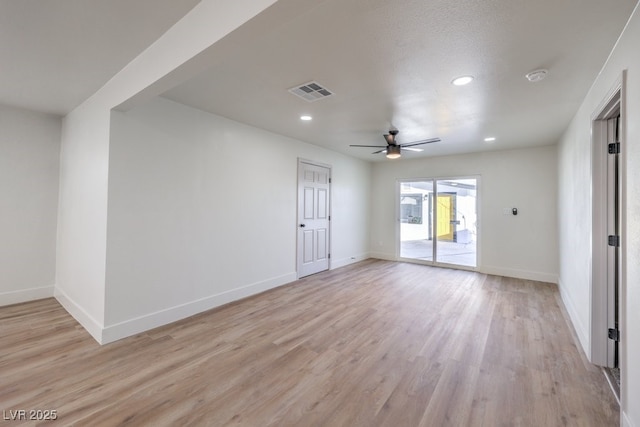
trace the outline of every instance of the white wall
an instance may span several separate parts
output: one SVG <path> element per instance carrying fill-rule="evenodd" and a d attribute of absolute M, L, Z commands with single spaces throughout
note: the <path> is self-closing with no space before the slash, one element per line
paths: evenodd
<path fill-rule="evenodd" d="M 98 340 L 103 326 L 104 308 L 104 292 L 108 172 L 109 134 L 109 115 L 97 108 L 91 102 L 78 108 L 63 119 L 60 161 L 60 190 L 58 220 L 56 280 L 55 296 L 64 307 Z"/>
<path fill-rule="evenodd" d="M 60 186 L 55 296 L 68 311 L 88 330 L 97 341 L 102 342 L 105 322 L 106 266 L 107 189 L 109 184 L 109 154 L 111 109 L 124 104 L 130 106 L 205 69 L 218 41 L 272 4 L 274 0 L 202 0 L 185 16 L 87 100 L 64 118 L 61 141 L 60 172 Z"/>
<path fill-rule="evenodd" d="M 478 220 L 479 246 L 479 271 L 494 274 L 553 282 L 557 281 L 558 268 L 557 231 L 557 191 L 556 146 L 489 152 L 411 160 L 398 162 L 387 161 L 374 164 L 373 179 L 371 238 L 373 255 L 385 259 L 396 259 L 396 183 L 397 179 L 468 176 L 480 175 Z M 517 207 L 519 212 L 517 216 L 503 214 L 503 209 Z"/>
<path fill-rule="evenodd" d="M 148 105 L 138 107 L 126 113 L 112 113 L 110 154 L 105 327 L 104 342 L 189 315 L 296 279 L 296 236 L 297 158 L 304 158 L 332 165 L 332 268 L 367 257 L 370 165 L 365 162 L 203 112 L 162 98 L 157 98 Z"/>
<path fill-rule="evenodd" d="M 640 426 L 640 307 L 640 58 L 638 52 L 638 42 L 640 38 L 640 15 L 637 8 L 606 64 L 585 99 L 560 143 L 559 150 L 559 174 L 560 262 L 560 285 L 562 294 L 586 353 L 590 355 L 590 279 L 591 257 L 590 251 L 591 211 L 591 156 L 591 116 L 621 75 L 623 70 L 627 69 L 626 116 L 626 154 L 626 238 L 623 242 L 623 255 L 626 259 L 626 268 L 622 275 L 626 277 L 626 288 L 623 292 L 623 305 L 626 312 L 626 320 L 621 327 L 622 397 L 623 425 Z"/>
<path fill-rule="evenodd" d="M 55 251 L 58 186 L 58 171 L 61 118 L 5 106 L 0 106 L 0 219 L 0 302 L 0 306 L 52 296 L 55 282 Z"/>

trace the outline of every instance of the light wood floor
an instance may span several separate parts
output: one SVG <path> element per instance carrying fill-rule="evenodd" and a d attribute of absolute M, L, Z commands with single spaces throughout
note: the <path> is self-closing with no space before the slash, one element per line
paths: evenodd
<path fill-rule="evenodd" d="M 559 303 L 556 285 L 408 264 L 372 260 L 310 277 L 278 289 L 161 328 L 101 347 L 52 299 L 0 308 L 0 411 L 40 409 L 57 411 L 58 419 L 42 425 L 112 426 L 116 425 L 309 426 L 618 426 L 618 407 L 601 371 L 588 363 L 576 344 Z M 19 424 L 0 419 L 0 426 Z"/>

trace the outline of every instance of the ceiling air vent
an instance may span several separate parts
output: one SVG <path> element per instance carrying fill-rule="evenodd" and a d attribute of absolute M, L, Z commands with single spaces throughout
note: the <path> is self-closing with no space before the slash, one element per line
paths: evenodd
<path fill-rule="evenodd" d="M 289 92 L 309 102 L 314 102 L 320 99 L 325 98 L 332 95 L 333 93 L 327 89 L 316 82 L 312 81 L 296 87 L 289 89 Z"/>

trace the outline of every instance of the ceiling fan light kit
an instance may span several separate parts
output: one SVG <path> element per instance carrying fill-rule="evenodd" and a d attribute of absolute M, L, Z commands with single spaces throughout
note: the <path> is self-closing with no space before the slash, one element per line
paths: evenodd
<path fill-rule="evenodd" d="M 386 153 L 386 157 L 390 159 L 396 159 L 401 157 L 401 147 L 398 145 L 389 145 L 391 146 L 387 147 Z"/>

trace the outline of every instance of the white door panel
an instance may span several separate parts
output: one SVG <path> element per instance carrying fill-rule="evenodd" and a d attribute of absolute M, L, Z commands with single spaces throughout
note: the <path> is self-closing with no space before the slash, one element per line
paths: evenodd
<path fill-rule="evenodd" d="M 326 189 L 317 189 L 317 212 L 316 219 L 327 219 L 328 217 L 327 207 L 328 197 L 328 193 Z"/>
<path fill-rule="evenodd" d="M 302 230 L 302 239 L 303 261 L 304 264 L 312 263 L 313 261 L 314 234 L 313 230 Z"/>
<path fill-rule="evenodd" d="M 327 250 L 328 234 L 326 229 L 319 229 L 315 231 L 317 236 L 316 240 L 317 242 L 316 257 L 318 260 L 322 260 L 327 259 L 328 254 Z"/>
<path fill-rule="evenodd" d="M 303 219 L 314 219 L 314 196 L 315 190 L 311 187 L 305 187 L 303 196 L 304 200 Z"/>

